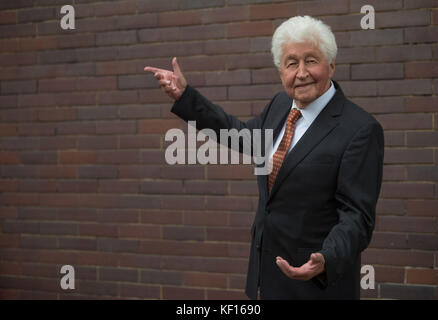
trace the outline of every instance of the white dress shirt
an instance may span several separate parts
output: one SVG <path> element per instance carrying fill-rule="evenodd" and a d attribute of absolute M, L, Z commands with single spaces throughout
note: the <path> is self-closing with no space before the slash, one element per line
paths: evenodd
<path fill-rule="evenodd" d="M 302 109 L 297 107 L 295 100 L 294 99 L 291 109 L 295 108 L 299 109 L 302 115 L 298 120 L 295 125 L 294 135 L 291 142 L 288 152 L 290 152 L 292 149 L 304 134 L 319 114 L 333 97 L 336 91 L 334 87 L 333 82 L 331 82 L 330 88 L 322 95 Z M 286 120 L 275 142 L 270 154 L 269 159 L 271 158 L 276 151 L 283 137 L 285 131 L 286 125 Z"/>

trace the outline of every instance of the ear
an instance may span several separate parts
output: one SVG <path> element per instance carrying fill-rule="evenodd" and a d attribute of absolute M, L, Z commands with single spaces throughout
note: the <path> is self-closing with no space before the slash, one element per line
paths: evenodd
<path fill-rule="evenodd" d="M 332 78 L 334 74 L 335 68 L 335 63 L 333 59 L 332 61 L 329 65 L 329 78 Z"/>

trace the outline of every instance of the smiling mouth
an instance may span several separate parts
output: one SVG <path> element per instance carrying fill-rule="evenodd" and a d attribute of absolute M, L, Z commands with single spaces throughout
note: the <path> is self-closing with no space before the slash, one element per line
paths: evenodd
<path fill-rule="evenodd" d="M 295 88 L 303 88 L 308 86 L 312 84 L 314 84 L 314 82 L 311 83 L 301 84 L 295 86 Z"/>

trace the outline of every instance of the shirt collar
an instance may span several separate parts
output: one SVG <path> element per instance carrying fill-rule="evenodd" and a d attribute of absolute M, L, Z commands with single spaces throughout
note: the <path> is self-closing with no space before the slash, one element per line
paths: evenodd
<path fill-rule="evenodd" d="M 296 108 L 300 110 L 303 118 L 306 122 L 310 125 L 333 97 L 336 91 L 336 90 L 332 81 L 330 81 L 331 84 L 329 89 L 322 95 L 313 101 L 304 108 L 298 108 L 294 99 L 293 102 L 292 108 Z"/>

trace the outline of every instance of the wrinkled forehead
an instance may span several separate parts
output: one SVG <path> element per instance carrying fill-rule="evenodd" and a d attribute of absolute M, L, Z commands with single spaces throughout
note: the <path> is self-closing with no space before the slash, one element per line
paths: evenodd
<path fill-rule="evenodd" d="M 311 56 L 320 58 L 325 59 L 324 55 L 319 47 L 319 45 L 309 41 L 299 42 L 294 42 L 290 41 L 285 43 L 282 47 L 282 60 L 293 58 L 299 59 L 304 58 Z"/>

